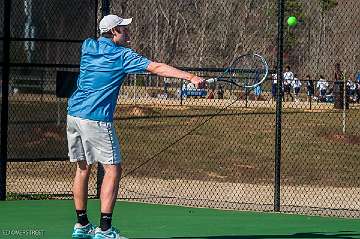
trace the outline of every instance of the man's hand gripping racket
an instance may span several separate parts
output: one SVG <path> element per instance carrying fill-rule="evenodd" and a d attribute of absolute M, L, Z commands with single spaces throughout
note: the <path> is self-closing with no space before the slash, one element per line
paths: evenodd
<path fill-rule="evenodd" d="M 197 89 L 202 88 L 204 87 L 206 83 L 205 79 L 202 78 L 194 75 L 191 79 L 190 81 Z"/>

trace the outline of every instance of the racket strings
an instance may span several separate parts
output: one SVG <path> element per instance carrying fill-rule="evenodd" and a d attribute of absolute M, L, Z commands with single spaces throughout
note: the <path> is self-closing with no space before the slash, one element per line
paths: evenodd
<path fill-rule="evenodd" d="M 235 83 L 239 86 L 243 87 L 248 88 L 254 87 L 264 81 L 268 73 L 268 67 L 266 62 L 264 58 L 257 54 L 246 54 L 235 59 L 231 65 L 224 73 L 223 81 L 227 81 Z"/>

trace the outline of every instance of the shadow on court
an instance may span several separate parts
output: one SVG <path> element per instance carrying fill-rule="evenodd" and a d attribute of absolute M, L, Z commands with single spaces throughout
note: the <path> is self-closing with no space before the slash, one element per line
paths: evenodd
<path fill-rule="evenodd" d="M 172 239 L 272 239 L 295 238 L 303 238 L 320 239 L 324 238 L 329 239 L 356 239 L 360 238 L 360 234 L 353 231 L 339 231 L 341 232 L 333 233 L 324 233 L 316 232 L 302 233 L 298 233 L 286 235 L 235 235 L 213 236 L 208 236 L 186 237 L 171 237 L 171 238 Z M 155 238 L 147 238 L 141 237 L 143 238 L 131 238 L 134 239 L 157 239 Z M 165 239 L 170 239 L 170 238 L 164 238 Z"/>

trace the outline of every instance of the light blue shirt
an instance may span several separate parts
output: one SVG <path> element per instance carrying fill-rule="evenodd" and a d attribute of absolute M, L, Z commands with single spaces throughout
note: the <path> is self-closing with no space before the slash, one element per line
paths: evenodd
<path fill-rule="evenodd" d="M 112 122 L 117 100 L 121 86 L 127 73 L 144 72 L 147 68 L 151 61 L 131 49 L 117 45 L 107 38 L 101 37 L 98 40 L 92 39 L 85 40 L 82 46 L 82 53 L 80 67 L 80 73 L 77 84 L 77 88 L 68 101 L 68 114 L 72 116 L 99 121 Z"/>

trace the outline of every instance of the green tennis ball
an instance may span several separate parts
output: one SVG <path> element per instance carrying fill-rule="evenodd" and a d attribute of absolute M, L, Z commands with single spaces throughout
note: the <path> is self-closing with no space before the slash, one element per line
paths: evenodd
<path fill-rule="evenodd" d="M 298 21 L 296 17 L 294 16 L 290 16 L 287 21 L 288 25 L 291 27 L 292 27 L 296 26 Z"/>

